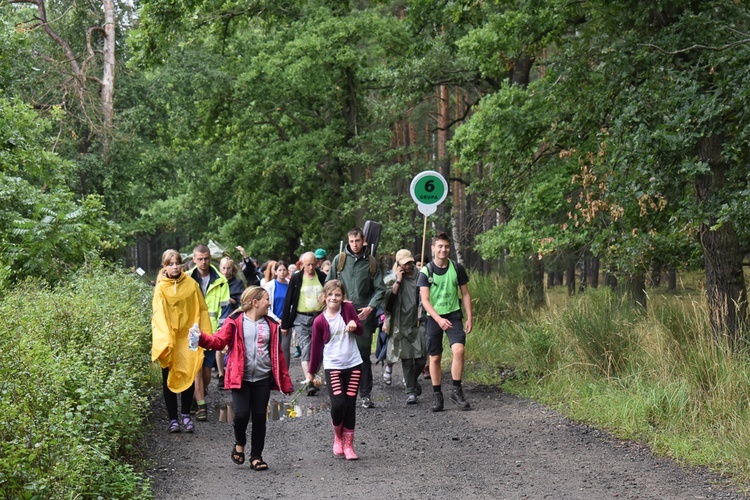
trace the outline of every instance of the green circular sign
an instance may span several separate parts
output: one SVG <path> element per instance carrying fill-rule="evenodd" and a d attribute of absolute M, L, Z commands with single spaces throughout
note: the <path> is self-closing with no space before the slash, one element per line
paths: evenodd
<path fill-rule="evenodd" d="M 435 212 L 438 205 L 444 201 L 447 196 L 448 190 L 448 186 L 446 180 L 440 173 L 433 171 L 426 171 L 419 174 L 412 180 L 410 188 L 412 198 L 417 203 L 419 211 L 425 215 L 429 215 Z"/>

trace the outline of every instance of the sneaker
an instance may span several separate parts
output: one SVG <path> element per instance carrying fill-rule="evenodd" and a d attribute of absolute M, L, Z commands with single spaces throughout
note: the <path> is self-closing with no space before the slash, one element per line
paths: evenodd
<path fill-rule="evenodd" d="M 406 400 L 406 404 L 409 405 L 417 404 L 418 400 L 416 395 L 414 394 L 409 394 Z"/>
<path fill-rule="evenodd" d="M 201 421 L 207 421 L 207 406 L 208 405 L 204 404 L 202 405 L 198 405 L 198 409 L 196 413 L 196 420 Z"/>
<path fill-rule="evenodd" d="M 457 386 L 459 387 L 454 387 L 452 393 L 450 397 L 451 401 L 457 405 L 460 410 L 470 410 L 470 404 L 466 400 L 463 393 L 462 386 Z"/>
<path fill-rule="evenodd" d="M 294 358 L 300 358 L 302 354 L 301 351 L 301 349 L 298 345 L 295 349 Z"/>
<path fill-rule="evenodd" d="M 362 407 L 365 408 L 373 408 L 376 406 L 375 405 L 370 396 L 364 396 L 362 399 Z"/>
<path fill-rule="evenodd" d="M 442 392 L 434 392 L 433 395 L 433 400 L 432 405 L 430 409 L 433 412 L 438 412 L 443 410 L 444 402 L 443 396 Z"/>
<path fill-rule="evenodd" d="M 387 385 L 391 385 L 392 381 L 392 377 L 391 370 L 387 366 L 383 374 L 384 383 Z"/>

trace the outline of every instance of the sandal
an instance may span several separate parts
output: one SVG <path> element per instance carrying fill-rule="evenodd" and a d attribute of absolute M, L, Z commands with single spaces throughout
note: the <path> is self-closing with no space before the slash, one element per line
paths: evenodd
<path fill-rule="evenodd" d="M 267 470 L 268 469 L 268 465 L 264 462 L 262 458 L 255 458 L 251 459 L 250 467 L 254 470 L 259 471 Z"/>
<path fill-rule="evenodd" d="M 168 428 L 168 432 L 171 433 L 180 433 L 181 431 L 179 423 L 177 420 L 171 420 Z"/>
<path fill-rule="evenodd" d="M 207 421 L 207 407 L 204 403 L 204 405 L 199 405 L 195 415 L 196 415 L 196 419 L 199 421 Z"/>
<path fill-rule="evenodd" d="M 245 454 L 246 453 L 237 451 L 236 448 L 238 444 L 236 443 L 235 443 L 232 449 L 231 458 L 232 460 L 235 464 L 240 465 L 244 464 L 245 460 Z"/>
<path fill-rule="evenodd" d="M 194 432 L 195 429 L 193 420 L 192 419 L 189 414 L 183 414 L 182 417 L 182 425 L 185 431 L 185 432 L 190 433 Z"/>

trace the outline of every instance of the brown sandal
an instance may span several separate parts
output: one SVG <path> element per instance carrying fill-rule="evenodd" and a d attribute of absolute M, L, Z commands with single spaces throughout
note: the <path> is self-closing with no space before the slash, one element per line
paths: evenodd
<path fill-rule="evenodd" d="M 262 458 L 253 458 L 250 462 L 250 466 L 253 470 L 260 471 L 266 470 L 268 469 L 268 465 L 264 462 Z"/>

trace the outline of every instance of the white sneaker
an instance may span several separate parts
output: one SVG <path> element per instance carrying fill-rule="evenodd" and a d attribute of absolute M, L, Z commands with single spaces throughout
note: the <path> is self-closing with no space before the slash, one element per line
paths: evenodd
<path fill-rule="evenodd" d="M 391 385 L 392 381 L 391 374 L 391 370 L 389 370 L 387 366 L 383 374 L 383 378 L 386 385 Z"/>

